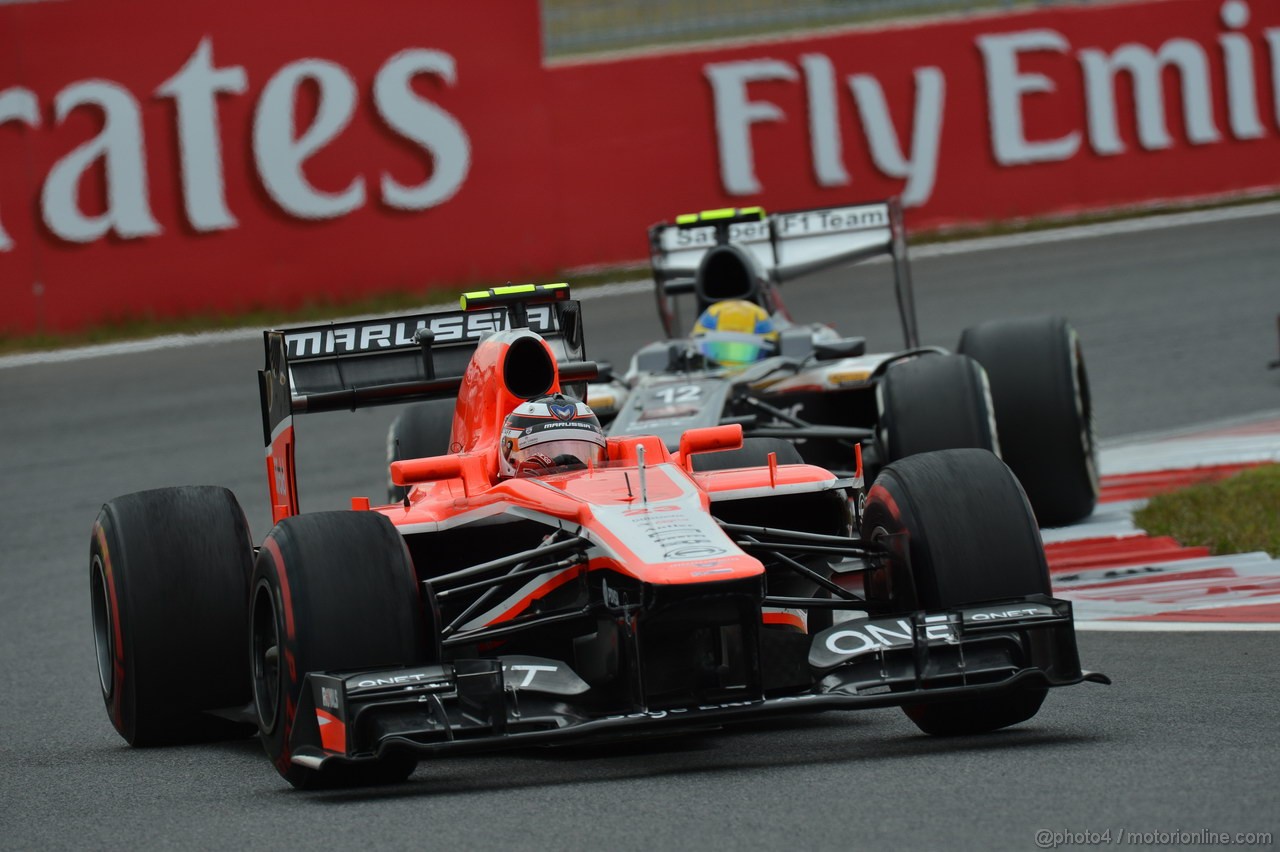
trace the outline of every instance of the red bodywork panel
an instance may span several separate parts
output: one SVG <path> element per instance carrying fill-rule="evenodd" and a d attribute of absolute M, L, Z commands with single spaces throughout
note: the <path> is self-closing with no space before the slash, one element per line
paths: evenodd
<path fill-rule="evenodd" d="M 779 466 L 774 476 L 765 467 L 691 473 L 681 453 L 670 453 L 657 437 L 620 437 L 608 439 L 605 466 L 528 478 L 502 479 L 498 477 L 498 446 L 502 421 L 523 399 L 510 393 L 505 374 L 511 342 L 530 332 L 503 332 L 482 340 L 465 374 L 454 415 L 452 442 L 463 450 L 450 456 L 393 462 L 391 469 L 393 483 L 412 486 L 406 503 L 377 508 L 406 535 L 444 530 L 505 515 L 575 530 L 591 542 L 585 570 L 610 569 L 646 583 L 661 585 L 713 582 L 759 576 L 765 571 L 760 561 L 737 548 L 708 511 L 711 501 L 822 489 L 836 478 L 824 469 L 808 465 Z M 741 426 L 731 425 L 691 431 L 681 445 L 685 453 L 741 447 Z M 527 595 L 486 616 L 484 623 L 503 620 L 521 612 L 531 600 L 584 571 L 582 565 L 538 578 Z M 551 385 L 559 388 L 558 374 Z"/>

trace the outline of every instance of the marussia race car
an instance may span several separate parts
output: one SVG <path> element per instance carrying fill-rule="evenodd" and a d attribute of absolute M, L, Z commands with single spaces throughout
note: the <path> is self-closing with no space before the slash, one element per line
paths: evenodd
<path fill-rule="evenodd" d="M 760 208 L 718 210 L 684 216 L 650 229 L 651 256 L 659 312 L 668 340 L 649 345 L 635 355 L 624 380 L 591 385 L 588 400 L 602 418 L 613 416 L 610 435 L 657 434 L 673 450 L 686 429 L 731 422 L 741 423 L 748 436 L 788 437 L 803 460 L 845 473 L 853 463 L 852 444 L 860 444 L 870 474 L 889 461 L 928 450 L 977 446 L 997 452 L 1019 477 L 1042 526 L 1071 523 L 1093 512 L 1098 491 L 1093 422 L 1087 375 L 1078 338 L 1065 319 L 1050 317 L 986 322 L 963 332 L 957 354 L 920 345 L 903 226 L 896 201 L 765 215 Z M 826 324 L 793 324 L 782 301 L 779 284 L 816 271 L 881 255 L 891 256 L 905 349 L 896 353 L 867 354 L 865 338 L 842 338 Z M 697 316 L 713 303 L 740 299 L 760 306 L 780 329 L 775 354 L 741 371 L 724 370 L 704 357 L 681 323 L 679 303 L 682 294 L 693 298 Z"/>
<path fill-rule="evenodd" d="M 1107 679 L 1079 668 L 1070 603 L 1052 598 L 1038 530 L 1016 479 L 991 452 L 969 449 L 922 454 L 885 466 L 853 516 L 859 484 L 808 464 L 780 464 L 771 442 L 744 441 L 738 423 L 689 430 L 674 453 L 655 436 L 611 436 L 601 463 L 529 477 L 500 477 L 497 446 L 505 416 L 526 400 L 573 387 L 597 372 L 584 358 L 579 308 L 562 285 L 467 295 L 462 312 L 267 332 L 260 386 L 269 488 L 276 523 L 260 547 L 252 547 L 243 513 L 231 492 L 217 487 L 167 488 L 119 497 L 105 504 L 92 530 L 90 571 L 95 642 L 103 697 L 113 726 L 134 746 L 258 733 L 278 772 L 296 787 L 403 780 L 423 756 L 718 726 L 735 720 L 806 711 L 901 706 L 921 729 L 932 734 L 975 734 L 1026 720 L 1036 713 L 1049 687 Z M 376 508 L 355 497 L 350 510 L 300 514 L 295 475 L 294 415 L 437 397 L 456 399 L 451 455 L 394 461 L 391 479 L 408 490 L 402 502 Z"/>

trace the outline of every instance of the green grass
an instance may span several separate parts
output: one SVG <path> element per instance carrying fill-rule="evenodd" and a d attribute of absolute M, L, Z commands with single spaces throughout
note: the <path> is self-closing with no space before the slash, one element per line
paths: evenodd
<path fill-rule="evenodd" d="M 1188 546 L 1208 546 L 1214 555 L 1264 551 L 1273 556 L 1280 556 L 1280 463 L 1245 470 L 1229 478 L 1217 482 L 1198 485 L 1152 498 L 1148 505 L 1135 514 L 1135 524 L 1154 535 L 1169 535 Z"/>

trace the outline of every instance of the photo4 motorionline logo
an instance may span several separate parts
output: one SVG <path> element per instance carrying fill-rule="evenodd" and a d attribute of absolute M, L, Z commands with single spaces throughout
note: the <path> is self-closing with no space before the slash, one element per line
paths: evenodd
<path fill-rule="evenodd" d="M 1102 831 L 1057 831 L 1041 829 L 1036 832 L 1035 841 L 1037 848 L 1052 849 L 1073 846 L 1140 845 L 1179 846 L 1206 845 L 1229 846 L 1270 846 L 1273 842 L 1273 834 L 1269 832 L 1222 832 L 1203 829 L 1192 830 L 1138 831 L 1123 829 L 1109 829 Z"/>

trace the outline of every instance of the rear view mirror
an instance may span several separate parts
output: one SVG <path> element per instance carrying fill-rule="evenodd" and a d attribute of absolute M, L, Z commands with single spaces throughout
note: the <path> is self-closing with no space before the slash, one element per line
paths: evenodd
<path fill-rule="evenodd" d="M 741 424 L 734 423 L 715 426 L 692 429 L 685 432 L 681 437 L 679 447 L 680 461 L 687 471 L 692 469 L 692 456 L 699 453 L 723 450 L 740 449 L 743 443 L 743 430 Z"/>
<path fill-rule="evenodd" d="M 834 360 L 842 358 L 859 356 L 865 354 L 866 348 L 866 337 L 851 337 L 817 343 L 814 344 L 814 355 L 819 360 Z"/>
<path fill-rule="evenodd" d="M 417 459 L 397 460 L 390 465 L 391 480 L 394 485 L 401 486 L 459 478 L 462 474 L 461 458 L 456 455 L 441 456 Z"/>
<path fill-rule="evenodd" d="M 483 489 L 488 483 L 484 461 L 480 456 L 469 454 L 452 454 L 443 456 L 394 461 L 390 466 L 390 477 L 394 485 L 402 486 L 456 479 L 461 479 L 464 493 L 469 496 Z"/>

